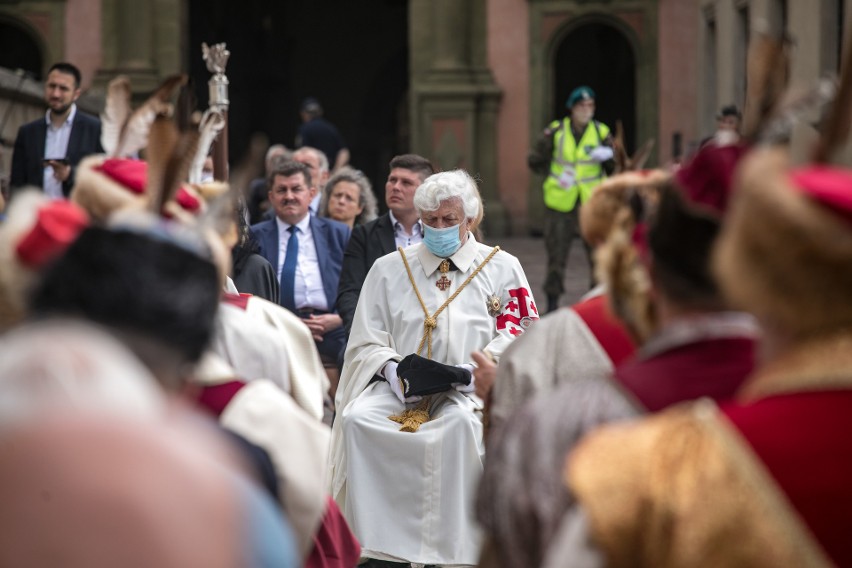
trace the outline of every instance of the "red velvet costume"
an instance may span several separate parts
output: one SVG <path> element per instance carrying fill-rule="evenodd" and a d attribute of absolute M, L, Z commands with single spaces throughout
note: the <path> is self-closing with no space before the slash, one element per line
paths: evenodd
<path fill-rule="evenodd" d="M 334 500 L 328 497 L 320 525 L 313 537 L 313 547 L 304 564 L 305 568 L 350 568 L 356 565 L 359 559 L 361 549 L 359 544 Z M 204 382 L 196 395 L 197 402 L 219 419 L 232 402 L 248 383 L 238 378 L 227 380 Z M 251 296 L 246 294 L 225 294 L 222 301 L 239 308 L 245 310 Z M 288 432 L 282 432 L 281 436 L 286 436 Z"/>
<path fill-rule="evenodd" d="M 639 356 L 616 368 L 614 380 L 630 393 L 648 412 L 656 412 L 679 402 L 707 397 L 717 401 L 730 400 L 754 368 L 755 360 L 755 332 L 744 325 L 741 334 L 732 329 L 729 336 L 721 337 L 696 337 L 682 341 L 673 340 L 663 348 L 652 350 L 653 342 L 641 350 Z M 710 315 L 703 317 L 704 322 L 713 321 L 714 316 Z"/>
<path fill-rule="evenodd" d="M 852 390 L 829 390 L 821 392 L 805 392 L 781 394 L 748 403 L 724 405 L 722 411 L 744 438 L 780 487 L 792 506 L 831 559 L 838 566 L 852 566 L 852 549 L 848 532 L 852 524 L 852 439 Z"/>
<path fill-rule="evenodd" d="M 321 524 L 313 538 L 314 546 L 304 564 L 305 568 L 351 568 L 357 564 L 360 554 L 360 546 L 334 500 L 329 497 Z M 218 418 L 236 395 L 247 384 L 239 379 L 222 383 L 203 386 L 197 395 L 198 402 Z"/>
<path fill-rule="evenodd" d="M 624 326 L 611 312 L 605 295 L 597 295 L 582 301 L 571 307 L 582 319 L 599 342 L 610 359 L 613 365 L 617 367 L 634 355 L 636 347 Z"/>

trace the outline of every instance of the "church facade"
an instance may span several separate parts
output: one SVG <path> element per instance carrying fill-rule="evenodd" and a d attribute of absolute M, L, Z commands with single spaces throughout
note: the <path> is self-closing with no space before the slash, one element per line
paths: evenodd
<path fill-rule="evenodd" d="M 526 154 L 542 127 L 564 113 L 564 101 L 572 88 L 585 83 L 597 92 L 597 118 L 614 128 L 617 120 L 623 125 L 628 150 L 654 138 L 653 164 L 667 164 L 683 158 L 713 129 L 715 112 L 724 104 L 742 105 L 745 88 L 745 55 L 753 29 L 784 30 L 795 39 L 792 82 L 805 84 L 839 68 L 843 32 L 849 28 L 852 0 L 453 0 L 297 1 L 156 0 L 149 2 L 122 0 L 26 0 L 0 4 L 0 161 L 0 175 L 7 175 L 17 126 L 42 114 L 40 79 L 53 61 L 68 60 L 81 67 L 88 96 L 80 106 L 97 113 L 105 84 L 118 73 L 128 74 L 139 99 L 170 73 L 188 72 L 194 80 L 200 105 L 206 104 L 208 73 L 201 59 L 201 43 L 227 42 L 232 55 L 227 72 L 231 83 L 230 146 L 233 160 L 246 149 L 252 132 L 263 132 L 271 142 L 292 145 L 298 123 L 298 104 L 307 95 L 321 99 L 326 117 L 340 128 L 352 153 L 352 163 L 367 173 L 380 194 L 391 156 L 410 151 L 430 157 L 440 169 L 466 168 L 478 179 L 486 202 L 486 234 L 525 234 L 541 226 L 541 179 L 526 170 Z M 807 132 L 794 140 L 800 149 L 807 147 Z"/>

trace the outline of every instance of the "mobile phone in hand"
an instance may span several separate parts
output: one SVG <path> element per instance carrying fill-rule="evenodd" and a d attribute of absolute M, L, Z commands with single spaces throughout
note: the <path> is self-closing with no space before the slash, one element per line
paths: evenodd
<path fill-rule="evenodd" d="M 55 162 L 59 163 L 63 165 L 69 165 L 70 163 L 68 159 L 63 157 L 64 158 L 44 158 L 43 160 L 43 164 L 46 165 L 50 165 L 50 162 Z"/>

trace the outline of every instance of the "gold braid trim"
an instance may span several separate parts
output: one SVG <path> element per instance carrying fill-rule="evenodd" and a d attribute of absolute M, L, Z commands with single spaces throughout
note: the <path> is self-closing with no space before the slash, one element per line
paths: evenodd
<path fill-rule="evenodd" d="M 443 304 L 431 316 L 428 310 L 416 284 L 402 247 L 398 248 L 407 272 L 409 279 L 424 313 L 424 334 L 418 347 L 417 354 L 421 354 L 425 342 L 427 346 L 427 358 L 432 359 L 432 330 L 437 327 L 437 319 L 439 315 L 459 294 L 494 256 L 501 248 L 496 245 L 484 260 Z M 389 417 L 390 420 L 400 423 L 402 432 L 416 432 L 422 424 L 427 422 L 431 419 L 429 411 L 431 397 L 427 396 L 415 407 L 407 409 L 400 413 Z"/>
<path fill-rule="evenodd" d="M 495 246 L 490 253 L 484 260 L 444 303 L 430 316 L 428 309 L 425 304 L 415 282 L 413 275 L 406 257 L 401 246 L 398 248 L 407 272 L 409 279 L 424 313 L 424 334 L 420 342 L 417 352 L 418 356 L 421 353 L 424 343 L 428 343 L 427 354 L 427 358 L 431 359 L 432 345 L 432 330 L 437 327 L 437 319 L 439 315 L 459 294 L 494 256 L 500 250 L 500 246 Z"/>

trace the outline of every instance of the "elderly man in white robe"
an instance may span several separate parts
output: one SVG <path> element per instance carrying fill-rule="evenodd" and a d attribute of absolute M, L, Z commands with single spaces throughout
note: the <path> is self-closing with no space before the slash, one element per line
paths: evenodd
<path fill-rule="evenodd" d="M 418 189 L 413 200 L 424 224 L 424 241 L 380 258 L 368 273 L 357 307 L 336 400 L 338 415 L 333 428 L 331 460 L 332 492 L 362 545 L 362 555 L 371 559 L 367 566 L 423 565 L 450 566 L 475 565 L 481 536 L 474 522 L 473 504 L 484 455 L 481 417 L 482 401 L 474 395 L 474 378 L 469 385 L 457 384 L 424 399 L 404 396 L 408 385 L 397 375 L 397 365 L 412 352 L 437 362 L 473 370 L 472 353 L 482 350 L 496 360 L 509 343 L 539 317 L 525 274 L 518 260 L 504 251 L 477 242 L 469 229 L 482 215 L 482 201 L 475 183 L 466 172 L 458 170 L 431 175 Z M 429 418 L 414 431 L 400 431 L 399 416 L 426 410 Z"/>

